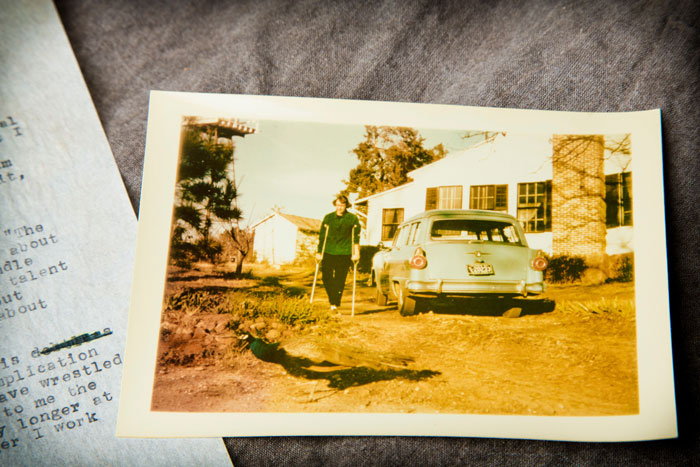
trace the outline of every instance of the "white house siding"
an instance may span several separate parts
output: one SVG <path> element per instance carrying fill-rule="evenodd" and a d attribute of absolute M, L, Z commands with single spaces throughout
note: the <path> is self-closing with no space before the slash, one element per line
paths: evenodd
<path fill-rule="evenodd" d="M 430 187 L 449 186 L 462 186 L 462 209 L 469 209 L 470 187 L 477 185 L 508 185 L 508 213 L 517 218 L 518 183 L 540 182 L 552 179 L 552 147 L 550 135 L 537 135 L 510 134 L 497 137 L 495 141 L 448 155 L 443 159 L 409 173 L 412 182 L 368 198 L 367 244 L 375 245 L 381 241 L 383 209 L 404 208 L 404 221 L 424 211 L 426 202 L 426 189 Z M 632 252 L 632 226 L 608 229 L 606 250 L 608 254 Z M 540 233 L 526 233 L 529 246 L 552 254 L 552 231 Z M 630 157 L 606 158 L 604 170 L 606 174 L 632 171 Z"/>
<path fill-rule="evenodd" d="M 295 258 L 297 233 L 297 226 L 278 215 L 273 215 L 255 226 L 254 250 L 257 262 L 267 262 L 274 265 L 289 263 L 293 262 Z"/>

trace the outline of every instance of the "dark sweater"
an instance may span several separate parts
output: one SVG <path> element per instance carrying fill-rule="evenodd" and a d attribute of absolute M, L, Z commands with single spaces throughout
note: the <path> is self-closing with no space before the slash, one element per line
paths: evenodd
<path fill-rule="evenodd" d="M 335 211 L 326 215 L 323 219 L 319 237 L 318 252 L 322 252 L 326 230 L 328 230 L 328 234 L 325 247 L 325 253 L 336 255 L 352 255 L 352 244 L 359 244 L 360 234 L 361 228 L 357 216 L 346 211 L 343 216 L 338 216 Z"/>

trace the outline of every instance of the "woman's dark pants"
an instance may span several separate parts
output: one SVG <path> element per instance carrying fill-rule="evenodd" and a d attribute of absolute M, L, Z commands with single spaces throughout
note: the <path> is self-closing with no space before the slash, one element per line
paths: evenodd
<path fill-rule="evenodd" d="M 323 284 L 328 296 L 331 305 L 340 306 L 342 296 L 347 275 L 352 264 L 351 255 L 333 255 L 325 253 L 323 257 L 321 265 Z"/>

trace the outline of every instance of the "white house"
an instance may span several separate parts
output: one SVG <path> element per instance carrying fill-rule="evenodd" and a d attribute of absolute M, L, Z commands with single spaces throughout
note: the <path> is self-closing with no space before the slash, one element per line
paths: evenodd
<path fill-rule="evenodd" d="M 519 219 L 525 228 L 527 240 L 531 247 L 553 253 L 553 226 L 557 231 L 557 222 L 552 222 L 553 135 L 513 134 L 499 134 L 494 138 L 459 152 L 449 154 L 444 158 L 408 173 L 412 181 L 400 186 L 356 201 L 355 206 L 365 205 L 367 209 L 366 241 L 373 245 L 390 242 L 398 224 L 421 212 L 430 209 L 485 209 L 506 212 Z M 632 252 L 631 183 L 631 157 L 604 153 L 601 146 L 599 155 L 604 160 L 596 175 L 601 187 L 597 199 L 605 198 L 606 205 L 601 205 L 607 216 L 605 248 L 607 254 Z M 579 189 L 577 180 L 563 182 L 559 175 L 554 185 L 576 184 L 575 189 Z M 562 204 L 556 212 L 565 213 L 570 208 Z M 580 215 L 580 205 L 576 215 Z M 592 158 L 584 155 L 587 161 Z"/>
<path fill-rule="evenodd" d="M 254 233 L 253 249 L 256 262 L 265 262 L 274 265 L 290 264 L 314 254 L 318 242 L 321 220 L 303 217 L 277 212 L 273 213 L 252 226 Z"/>

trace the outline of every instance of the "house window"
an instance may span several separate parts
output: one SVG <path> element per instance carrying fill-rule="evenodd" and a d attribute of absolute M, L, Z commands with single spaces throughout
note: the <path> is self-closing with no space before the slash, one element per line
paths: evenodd
<path fill-rule="evenodd" d="M 471 186 L 470 193 L 470 209 L 474 209 L 489 210 L 507 212 L 507 185 L 484 185 L 480 186 Z"/>
<path fill-rule="evenodd" d="M 630 172 L 606 175 L 606 223 L 608 227 L 628 226 L 632 226 L 632 177 Z"/>
<path fill-rule="evenodd" d="M 435 187 L 427 188 L 426 193 L 426 210 L 437 209 L 462 209 L 463 187 L 461 186 L 443 186 L 441 187 Z"/>
<path fill-rule="evenodd" d="M 552 190 L 552 182 L 549 180 L 544 182 L 522 183 L 518 183 L 518 195 L 517 218 L 521 223 L 525 232 L 540 232 L 551 231 Z"/>
<path fill-rule="evenodd" d="M 404 216 L 404 208 L 396 208 L 394 209 L 382 209 L 382 233 L 381 240 L 384 241 L 392 240 L 396 232 L 398 226 L 403 222 Z"/>

